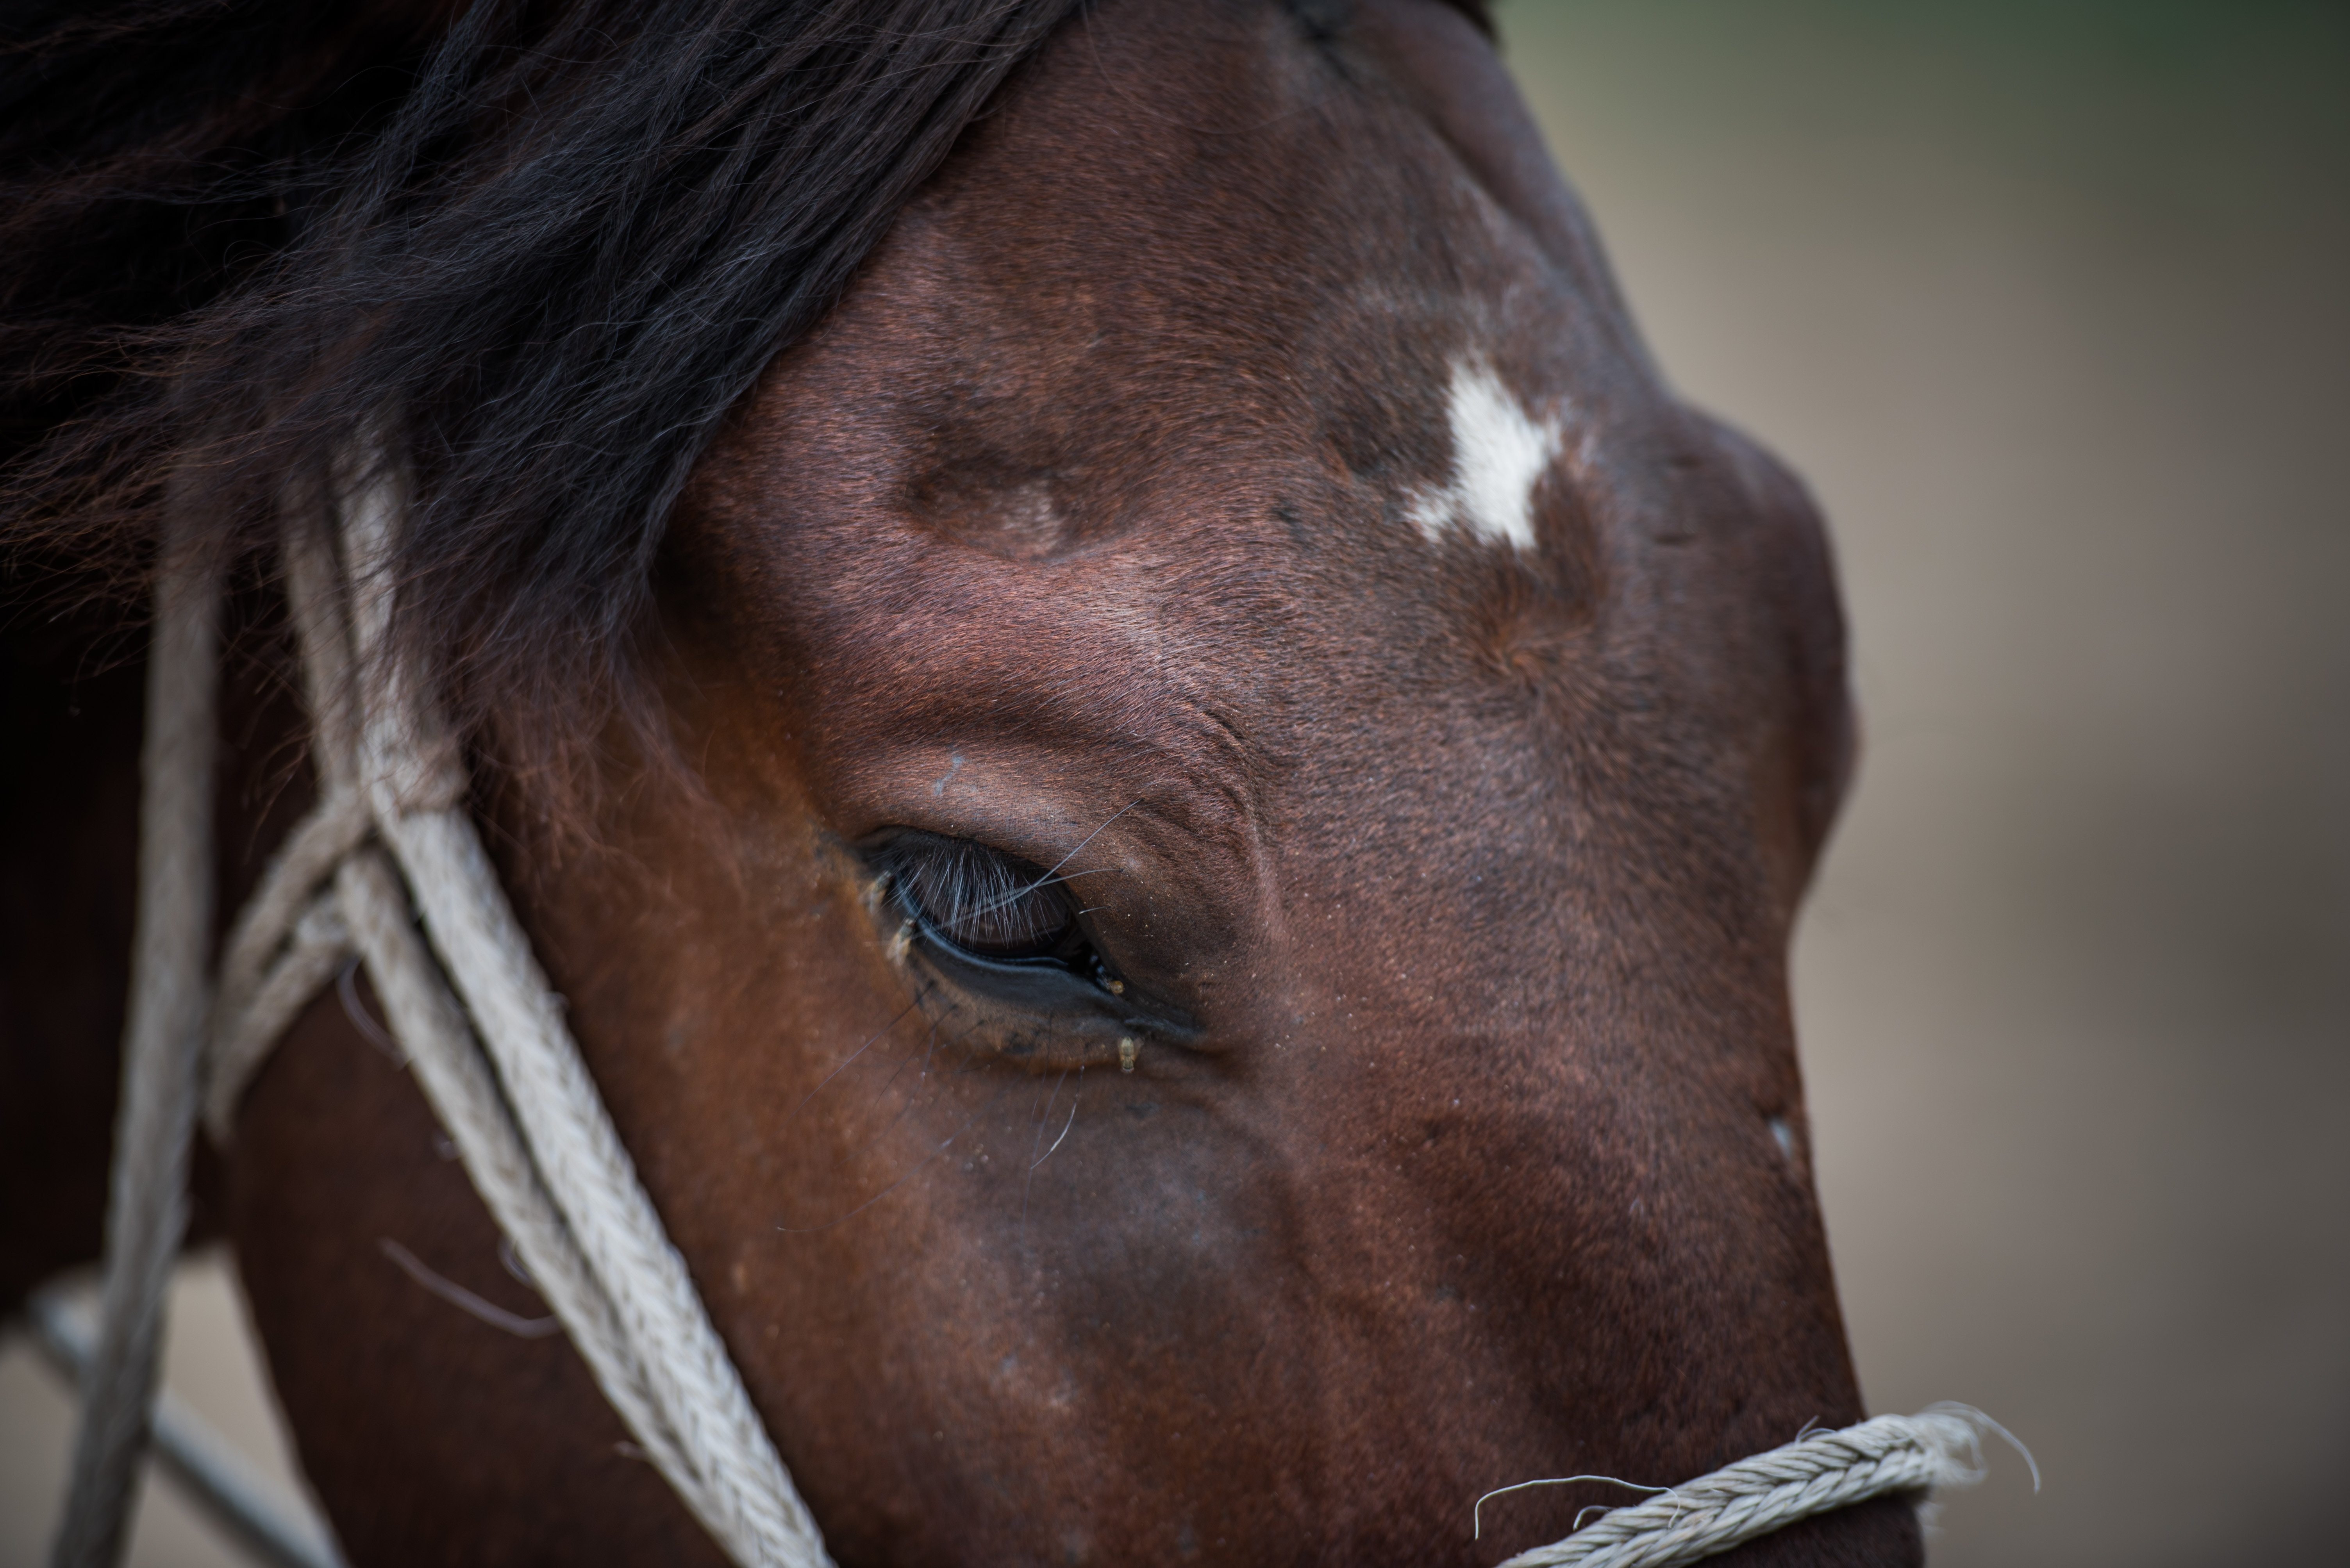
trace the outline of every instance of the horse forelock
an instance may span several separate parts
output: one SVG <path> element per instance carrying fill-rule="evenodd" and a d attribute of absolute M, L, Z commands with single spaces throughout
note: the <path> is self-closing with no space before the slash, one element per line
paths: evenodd
<path fill-rule="evenodd" d="M 620 4 L 381 6 L 334 24 L 303 5 L 148 7 L 105 27 L 67 21 L 13 37 L 0 95 L 16 111 L 5 142 L 5 539 L 16 553 L 136 566 L 166 497 L 225 553 L 264 543 L 286 487 L 377 434 L 409 473 L 413 499 L 400 552 L 403 639 L 433 656 L 466 720 L 494 719 L 506 742 L 578 740 L 625 679 L 650 562 L 674 493 L 721 418 L 775 352 L 816 322 L 910 191 L 1072 0 L 692 0 L 657 9 Z"/>
<path fill-rule="evenodd" d="M 686 0 L 659 8 L 600 0 L 548 7 L 512 1 L 388 0 L 349 11 L 269 0 L 227 8 L 207 0 L 85 16 L 36 8 L 14 22 L 0 57 L 0 251 L 10 257 L 0 294 L 0 537 L 15 564 L 96 564 L 132 586 L 167 497 L 223 552 L 266 545 L 291 481 L 315 476 L 372 435 L 410 472 L 413 499 L 400 547 L 401 639 L 442 670 L 459 718 L 522 763 L 556 765 L 608 717 L 650 702 L 634 676 L 648 574 L 673 502 L 716 429 L 774 357 L 810 329 L 975 115 L 1077 0 Z M 1347 7 L 1298 5 L 1305 25 L 1332 25 Z"/>

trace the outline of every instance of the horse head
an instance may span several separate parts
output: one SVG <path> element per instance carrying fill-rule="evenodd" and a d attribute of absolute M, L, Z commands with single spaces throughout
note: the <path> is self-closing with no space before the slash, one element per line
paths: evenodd
<path fill-rule="evenodd" d="M 1480 1495 L 1531 1479 L 1593 1474 L 1662 1485 L 1864 1414 L 1840 1324 L 1809 1158 L 1784 962 L 1792 919 L 1847 775 L 1853 742 L 1833 570 L 1811 503 L 1770 457 L 1676 400 L 1640 346 L 1583 220 L 1474 20 L 1431 0 L 1118 0 L 1067 19 L 905 205 L 817 327 L 785 347 L 702 455 L 660 541 L 642 656 L 662 742 L 617 729 L 584 822 L 551 836 L 526 777 L 484 797 L 509 887 L 643 1179 L 834 1552 L 844 1562 L 1485 1561 L 1565 1533 L 1582 1510 L 1638 1495 L 1596 1482 L 1509 1493 L 1470 1525 Z M 231 1183 L 240 1259 L 307 1462 L 357 1555 L 707 1555 L 558 1344 L 502 1338 L 385 1270 L 373 1238 L 486 1234 L 463 1179 L 432 1155 L 420 1108 L 331 1005 L 312 1010 L 248 1099 Z M 1910 1512 L 1885 1498 L 1740 1548 L 1742 1563 L 1917 1562 Z"/>

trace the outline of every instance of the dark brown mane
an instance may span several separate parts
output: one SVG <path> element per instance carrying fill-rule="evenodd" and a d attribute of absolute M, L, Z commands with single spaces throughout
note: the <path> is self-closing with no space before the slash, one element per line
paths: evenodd
<path fill-rule="evenodd" d="M 713 427 L 775 352 L 806 330 L 1003 78 L 1072 6 L 1069 0 L 695 0 L 655 8 L 619 3 L 336 7 L 203 3 L 123 7 L 93 20 L 51 5 L 16 26 L 0 57 L 0 423 L 7 480 L 1 522 L 13 557 L 136 560 L 171 475 L 196 526 L 234 554 L 259 537 L 279 488 L 394 412 L 417 492 L 402 553 L 408 634 L 459 665 L 469 716 L 522 711 L 560 721 L 584 692 L 611 690 L 665 514 Z"/>
<path fill-rule="evenodd" d="M 197 525 L 231 554 L 259 538 L 278 493 L 393 411 L 417 489 L 402 551 L 408 635 L 455 670 L 465 718 L 530 712 L 554 734 L 581 734 L 598 697 L 627 688 L 626 651 L 666 514 L 716 425 L 776 352 L 809 329 L 972 117 L 1076 0 L 680 0 L 672 5 L 383 2 L 355 13 L 277 0 L 181 0 L 83 16 L 57 2 L 30 8 L 0 47 L 0 537 L 20 578 L 29 559 L 135 562 L 172 474 Z"/>

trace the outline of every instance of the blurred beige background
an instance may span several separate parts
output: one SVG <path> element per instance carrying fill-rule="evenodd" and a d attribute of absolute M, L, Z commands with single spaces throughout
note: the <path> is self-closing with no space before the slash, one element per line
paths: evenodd
<path fill-rule="evenodd" d="M 2350 1458 L 2350 6 L 2115 0 L 1752 4 L 1751 0 L 1520 0 L 1501 9 L 1515 69 L 1598 223 L 1661 360 L 1688 395 L 1760 434 L 1809 478 L 1831 515 L 1846 575 L 1866 740 L 1863 769 L 1798 941 L 1797 992 L 1820 1179 L 1863 1388 L 1879 1411 L 1958 1397 L 1992 1412 L 2034 1449 L 2047 1483 L 2036 1499 L 2012 1455 L 1993 1454 L 1993 1480 L 1943 1508 L 1936 1565 L 2305 1563 L 2350 1558 L 2331 1520 Z"/>
<path fill-rule="evenodd" d="M 2012 1455 L 1942 1511 L 1936 1567 L 2317 1562 L 2343 1555 L 2331 1521 L 2350 1444 L 2350 7 L 2148 1 L 1503 0 L 1509 55 L 1560 157 L 1594 209 L 1637 311 L 1678 385 L 1777 447 L 1816 487 L 1840 540 L 1867 731 L 1865 768 L 1802 931 L 1796 973 L 1821 1180 L 1864 1387 L 1881 1411 L 1960 1397 L 1991 1411 L 2033 1447 L 2047 1483 L 2036 1498 Z M 20 1345 L 0 1353 L 0 1566 L 38 1562 L 64 1467 L 65 1403 Z M 195 1270 L 172 1345 L 172 1378 L 192 1401 L 269 1442 L 224 1270 Z M 151 1488 L 133 1560 L 151 1568 L 229 1563 L 172 1500 Z"/>

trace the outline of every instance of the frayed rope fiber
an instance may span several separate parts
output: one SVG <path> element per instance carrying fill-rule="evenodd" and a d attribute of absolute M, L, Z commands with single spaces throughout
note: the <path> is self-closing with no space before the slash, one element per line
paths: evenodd
<path fill-rule="evenodd" d="M 1983 1478 L 1980 1437 L 1987 1429 L 2015 1442 L 1998 1425 L 1970 1407 L 1943 1403 L 1914 1416 L 1884 1416 L 1839 1430 L 1812 1432 L 1779 1448 L 1734 1463 L 1632 1506 L 1612 1510 L 1565 1539 L 1511 1558 L 1499 1568 L 1667 1568 L 1694 1563 L 1801 1520 L 1887 1494 L 1926 1495 L 1934 1490 L 1971 1486 Z"/>

